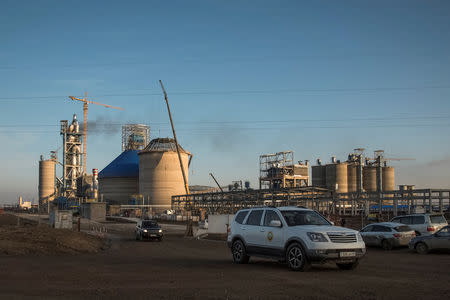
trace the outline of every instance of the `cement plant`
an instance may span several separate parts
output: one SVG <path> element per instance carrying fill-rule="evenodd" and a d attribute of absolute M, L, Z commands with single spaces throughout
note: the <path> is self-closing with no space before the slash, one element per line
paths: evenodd
<path fill-rule="evenodd" d="M 450 299 L 450 141 L 448 137 L 450 110 L 450 43 L 446 33 L 450 32 L 450 1 L 439 1 L 197 1 L 40 1 L 3 1 L 0 10 L 2 41 L 0 46 L 2 173 L 0 184 L 0 299 L 406 299 Z"/>

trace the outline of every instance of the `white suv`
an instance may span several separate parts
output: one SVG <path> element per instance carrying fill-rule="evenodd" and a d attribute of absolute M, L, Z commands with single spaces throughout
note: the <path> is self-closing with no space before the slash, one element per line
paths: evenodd
<path fill-rule="evenodd" d="M 258 256 L 274 258 L 287 263 L 290 269 L 296 271 L 306 270 L 312 262 L 335 261 L 339 268 L 347 270 L 354 269 L 358 263 L 358 259 L 364 256 L 366 252 L 365 244 L 359 232 L 346 228 L 335 226 L 316 211 L 304 208 L 294 207 L 262 207 L 258 208 L 245 209 L 238 211 L 232 223 L 227 239 L 228 245 L 231 249 L 234 262 L 242 264 L 249 261 L 250 256 Z"/>
<path fill-rule="evenodd" d="M 420 214 L 416 214 L 400 216 L 394 217 L 391 222 L 401 223 L 406 225 L 415 231 L 417 236 L 424 235 L 430 235 L 436 232 L 449 224 L 443 215 L 437 214 L 422 213 Z"/>

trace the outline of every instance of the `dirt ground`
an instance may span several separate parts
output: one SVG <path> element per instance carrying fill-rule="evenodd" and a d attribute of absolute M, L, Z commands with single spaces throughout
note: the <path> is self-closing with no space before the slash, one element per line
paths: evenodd
<path fill-rule="evenodd" d="M 16 216 L 5 214 L 0 215 L 0 255 L 26 255 L 45 254 L 49 255 L 87 253 L 92 253 L 100 251 L 108 246 L 105 240 L 85 233 L 75 232 L 71 230 L 63 229 L 54 229 L 44 225 L 37 226 L 37 223 L 24 219 L 20 219 L 19 224 Z"/>
<path fill-rule="evenodd" d="M 450 254 L 431 254 L 423 256 L 410 252 L 406 249 L 398 249 L 390 252 L 371 248 L 356 270 L 350 271 L 341 271 L 334 264 L 317 265 L 307 272 L 290 272 L 285 265 L 272 261 L 252 258 L 248 265 L 236 265 L 232 263 L 229 250 L 223 241 L 201 240 L 182 238 L 183 229 L 175 226 L 163 225 L 166 235 L 163 242 L 138 242 L 134 240 L 132 224 L 121 225 L 109 224 L 112 234 L 112 245 L 110 249 L 96 254 L 64 255 L 56 255 L 0 256 L 0 298 L 6 299 L 23 298 L 137 298 L 160 299 L 420 299 L 450 299 Z"/>

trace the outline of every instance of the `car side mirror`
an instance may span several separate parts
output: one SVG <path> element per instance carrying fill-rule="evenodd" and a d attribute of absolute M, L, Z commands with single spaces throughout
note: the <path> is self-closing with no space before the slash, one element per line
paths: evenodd
<path fill-rule="evenodd" d="M 331 225 L 334 226 L 336 224 L 332 221 L 330 221 Z"/>
<path fill-rule="evenodd" d="M 281 227 L 282 225 L 280 220 L 272 220 L 271 222 L 270 220 L 269 226 L 272 227 Z"/>

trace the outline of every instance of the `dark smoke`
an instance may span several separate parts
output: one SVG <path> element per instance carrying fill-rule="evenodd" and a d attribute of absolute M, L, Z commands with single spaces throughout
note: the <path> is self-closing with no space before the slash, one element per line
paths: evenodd
<path fill-rule="evenodd" d="M 87 130 L 88 134 L 99 135 L 112 135 L 117 133 L 121 131 L 122 123 L 118 119 L 113 119 L 109 116 L 105 115 L 101 115 L 96 117 L 94 120 L 90 120 L 88 115 Z M 84 121 L 80 120 L 80 131 L 83 132 L 83 122 Z"/>

